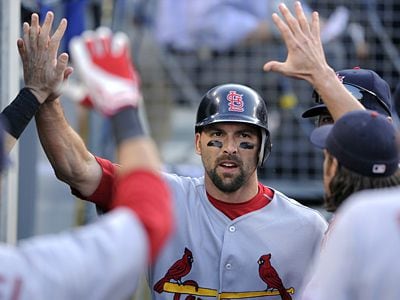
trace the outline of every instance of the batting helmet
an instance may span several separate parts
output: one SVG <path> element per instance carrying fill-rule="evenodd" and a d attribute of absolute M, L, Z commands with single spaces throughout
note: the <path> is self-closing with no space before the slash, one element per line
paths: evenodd
<path fill-rule="evenodd" d="M 258 165 L 261 166 L 267 159 L 271 151 L 271 147 L 270 134 L 268 128 L 268 120 L 266 104 L 259 94 L 249 87 L 243 85 L 230 83 L 217 86 L 209 90 L 203 97 L 198 108 L 195 129 L 196 132 L 200 132 L 204 126 L 216 123 L 227 122 L 243 123 L 255 125 L 261 129 L 261 145 L 259 154 Z"/>

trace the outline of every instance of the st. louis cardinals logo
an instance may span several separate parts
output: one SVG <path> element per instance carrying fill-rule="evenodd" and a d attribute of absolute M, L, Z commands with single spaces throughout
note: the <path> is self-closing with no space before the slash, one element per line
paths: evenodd
<path fill-rule="evenodd" d="M 244 110 L 244 102 L 242 97 L 243 95 L 238 93 L 235 91 L 229 91 L 229 92 L 226 98 L 229 101 L 228 106 L 228 110 L 230 111 L 239 112 L 243 112 Z"/>
<path fill-rule="evenodd" d="M 172 294 L 173 300 L 203 300 L 210 297 L 214 299 L 237 299 L 260 298 L 280 296 L 282 300 L 292 300 L 291 294 L 295 294 L 295 289 L 291 287 L 287 289 L 284 286 L 282 281 L 277 272 L 270 262 L 271 254 L 262 255 L 258 260 L 259 268 L 258 272 L 260 277 L 267 285 L 266 290 L 240 291 L 225 291 L 221 292 L 214 288 L 200 286 L 197 281 L 190 279 L 183 280 L 183 277 L 190 276 L 190 272 L 194 261 L 192 253 L 186 246 L 183 256 L 180 259 L 176 260 L 161 279 L 154 285 L 153 289 L 158 293 L 167 293 Z M 182 295 L 185 299 L 180 299 Z"/>
<path fill-rule="evenodd" d="M 269 254 L 263 255 L 259 258 L 258 262 L 259 266 L 259 275 L 262 280 L 267 284 L 267 290 L 277 290 L 280 295 L 282 300 L 291 300 L 292 298 L 290 292 L 294 293 L 293 288 L 288 290 L 284 287 L 283 283 L 278 273 L 271 263 L 271 256 L 270 252 Z"/>

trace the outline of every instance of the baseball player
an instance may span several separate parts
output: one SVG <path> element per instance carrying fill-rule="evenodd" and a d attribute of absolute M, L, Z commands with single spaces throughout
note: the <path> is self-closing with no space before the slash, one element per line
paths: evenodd
<path fill-rule="evenodd" d="M 381 189 L 400 185 L 400 172 L 398 166 L 399 159 L 398 138 L 398 133 L 391 122 L 384 116 L 375 111 L 366 110 L 362 111 L 353 111 L 346 114 L 333 124 L 322 126 L 313 130 L 310 138 L 312 143 L 317 147 L 324 149 L 324 167 L 325 208 L 331 212 L 335 212 L 350 195 L 362 190 Z M 321 278 L 320 274 L 313 273 L 309 274 L 311 279 L 305 289 L 305 293 L 313 296 L 315 287 Z M 336 223 L 336 216 L 335 214 L 324 239 L 320 255 L 325 256 L 326 244 L 331 242 L 331 233 Z"/>
<path fill-rule="evenodd" d="M 169 189 L 157 172 L 160 165 L 153 142 L 141 134 L 142 130 L 135 119 L 136 109 L 132 109 L 130 115 L 126 115 L 125 110 L 117 112 L 109 118 L 118 125 L 114 129 L 118 147 L 119 162 L 123 165 L 116 179 L 113 195 L 108 208 L 109 212 L 94 223 L 75 230 L 57 235 L 36 237 L 23 241 L 17 246 L 0 244 L 0 299 L 127 299 L 134 291 L 149 262 L 153 262 L 170 233 L 172 227 L 170 193 Z M 41 27 L 37 14 L 32 14 L 31 25 L 24 24 L 24 36 L 18 43 L 24 68 L 25 86 L 14 101 L 1 112 L 1 119 L 7 123 L 7 134 L 3 129 L 3 123 L 0 123 L 0 147 L 1 153 L 8 143 L 7 153 L 10 149 L 40 106 L 42 100 L 51 101 L 53 96 L 58 92 L 57 88 L 68 75 L 68 56 L 64 53 L 57 58 L 57 50 L 67 22 L 63 19 L 54 34 L 49 36 L 54 16 L 50 11 Z M 0 154 L 0 171 L 4 170 L 6 163 L 5 154 Z M 124 124 L 133 127 L 129 130 L 124 130 Z"/>
<path fill-rule="evenodd" d="M 325 158 L 324 167 L 325 208 L 331 212 L 335 212 L 342 202 L 353 193 L 365 189 L 374 189 L 395 186 L 400 184 L 400 171 L 398 167 L 399 155 L 397 149 L 397 133 L 391 122 L 384 116 L 375 111 L 365 110 L 363 111 L 355 111 L 347 113 L 334 124 L 326 125 L 314 129 L 310 137 L 311 142 L 317 147 L 323 149 Z"/>
<path fill-rule="evenodd" d="M 172 174 L 163 174 L 173 192 L 176 230 L 152 266 L 148 277 L 153 299 L 177 299 L 182 296 L 188 299 L 255 299 L 268 296 L 272 299 L 297 299 L 306 273 L 319 246 L 327 225 L 323 217 L 316 211 L 302 205 L 274 189 L 261 184 L 257 177 L 257 168 L 267 160 L 271 147 L 266 105 L 262 98 L 251 88 L 238 84 L 225 84 L 215 87 L 205 94 L 199 105 L 195 127 L 195 147 L 202 160 L 205 171 L 204 176 L 197 178 L 183 177 Z M 107 160 L 94 156 L 82 147 L 83 142 L 66 122 L 59 101 L 47 102 L 36 116 L 38 128 L 44 148 L 60 178 L 70 185 L 74 194 L 95 203 L 103 210 L 107 210 L 116 176 L 120 167 Z M 112 35 L 104 29 L 86 34 L 73 40 L 70 50 L 82 79 L 89 88 L 92 104 L 106 114 L 117 111 L 134 103 L 122 96 L 130 92 L 125 83 L 131 82 L 136 92 L 139 86 L 137 75 L 130 72 L 122 72 L 128 64 L 123 51 L 116 51 L 122 56 L 118 60 L 106 45 L 120 35 Z M 122 95 L 115 100 L 112 95 Z M 69 156 L 65 151 L 75 153 Z"/>
<path fill-rule="evenodd" d="M 330 232 L 329 238 L 324 247 L 323 251 L 317 261 L 315 271 L 316 281 L 308 288 L 303 297 L 304 300 L 324 299 L 329 300 L 333 299 L 354 300 L 391 299 L 400 299 L 400 289 L 398 283 L 400 276 L 400 262 L 397 257 L 400 252 L 400 204 L 399 200 L 400 188 L 376 190 L 359 192 L 351 196 L 338 211 L 333 227 Z"/>

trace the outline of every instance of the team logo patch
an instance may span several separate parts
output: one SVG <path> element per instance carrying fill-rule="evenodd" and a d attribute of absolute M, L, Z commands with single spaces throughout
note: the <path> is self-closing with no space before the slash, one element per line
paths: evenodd
<path fill-rule="evenodd" d="M 386 165 L 384 164 L 373 164 L 372 168 L 372 172 L 375 174 L 381 174 L 385 173 L 386 169 Z"/>
<path fill-rule="evenodd" d="M 187 278 L 190 274 L 194 261 L 192 251 L 185 247 L 183 256 L 172 264 L 168 269 L 163 277 L 154 285 L 153 289 L 158 293 L 163 293 L 172 294 L 174 300 L 180 300 L 182 295 L 188 295 L 183 299 L 190 300 L 199 300 L 211 297 L 214 299 L 228 300 L 229 299 L 244 299 L 255 298 L 268 299 L 265 297 L 273 297 L 274 300 L 278 295 L 283 300 L 293 300 L 291 295 L 295 294 L 295 289 L 292 287 L 286 289 L 277 271 L 271 264 L 271 254 L 262 255 L 258 261 L 259 267 L 259 276 L 267 285 L 266 289 L 262 290 L 238 291 L 225 291 L 221 292 L 214 288 L 202 286 L 195 280 Z"/>
<path fill-rule="evenodd" d="M 238 112 L 242 112 L 244 111 L 244 107 L 243 94 L 240 94 L 235 91 L 229 91 L 228 96 L 227 94 L 228 106 L 228 110 L 231 111 Z"/>

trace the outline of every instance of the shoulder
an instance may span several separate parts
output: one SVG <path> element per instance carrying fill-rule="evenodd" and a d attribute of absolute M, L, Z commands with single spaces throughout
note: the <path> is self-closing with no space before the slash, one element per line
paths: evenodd
<path fill-rule="evenodd" d="M 327 225 L 327 221 L 318 210 L 308 207 L 278 191 L 273 188 L 274 194 L 273 201 L 276 201 L 276 204 L 282 207 L 283 210 L 291 216 L 299 219 L 299 222 L 304 222 L 309 221 L 307 222 L 317 223 L 321 226 L 326 227 Z"/>
<path fill-rule="evenodd" d="M 199 185 L 203 185 L 204 183 L 204 177 L 195 177 L 183 176 L 175 174 L 164 172 L 162 172 L 162 174 L 165 180 L 173 184 L 175 183 L 176 184 L 186 185 L 188 184 L 196 186 Z"/>
<path fill-rule="evenodd" d="M 164 178 L 169 185 L 171 189 L 172 189 L 176 192 L 177 191 L 184 192 L 186 193 L 192 190 L 196 190 L 199 188 L 204 188 L 204 177 L 198 177 L 180 176 L 180 175 L 163 172 L 162 173 L 162 174 Z"/>
<path fill-rule="evenodd" d="M 381 228 L 382 223 L 393 220 L 400 223 L 400 202 L 397 197 L 400 193 L 400 187 L 396 187 L 394 188 L 390 188 L 371 190 L 367 190 L 356 193 L 349 197 L 343 205 L 339 209 L 337 213 L 338 218 L 346 220 L 355 224 L 357 219 L 360 224 L 369 223 L 367 224 L 378 223 Z"/>

